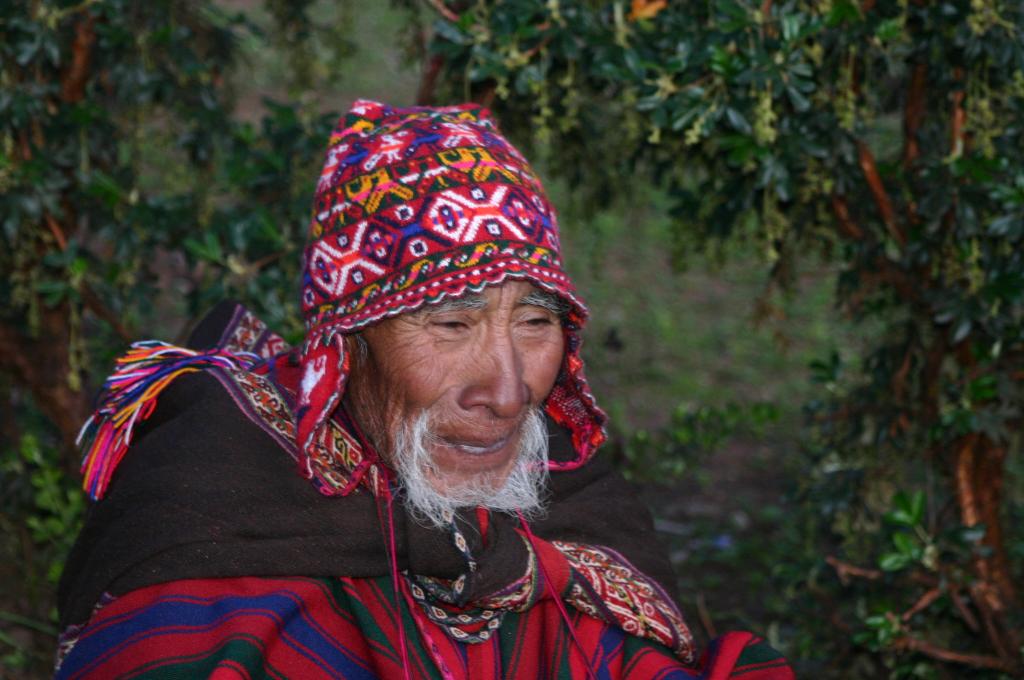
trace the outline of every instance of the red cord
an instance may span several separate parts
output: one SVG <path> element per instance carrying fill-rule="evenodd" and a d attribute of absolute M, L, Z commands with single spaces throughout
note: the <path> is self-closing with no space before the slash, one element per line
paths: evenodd
<path fill-rule="evenodd" d="M 589 663 L 585 650 L 577 637 L 572 623 L 561 599 L 561 593 L 553 593 L 553 599 L 560 614 L 567 627 L 570 636 L 576 648 L 583 659 L 588 678 L 592 680 L 598 680 Z M 521 512 L 517 511 L 523 529 L 536 557 L 539 568 L 545 581 L 554 585 L 553 580 L 549 577 L 540 554 L 536 545 L 536 539 Z"/>
<path fill-rule="evenodd" d="M 405 680 L 411 680 L 410 668 L 408 658 L 406 638 L 401 613 L 401 608 L 403 597 L 399 582 L 399 574 L 397 558 L 397 545 L 394 526 L 393 507 L 393 497 L 390 490 L 390 484 L 386 489 L 386 497 L 388 520 L 391 571 L 395 600 L 400 649 Z"/>

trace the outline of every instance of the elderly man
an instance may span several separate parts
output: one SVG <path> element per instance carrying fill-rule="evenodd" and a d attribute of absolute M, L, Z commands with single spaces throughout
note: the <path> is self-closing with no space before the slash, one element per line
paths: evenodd
<path fill-rule="evenodd" d="M 105 385 L 98 410 L 83 429 L 85 486 L 95 501 L 65 571 L 59 595 L 64 632 L 58 653 L 58 677 L 531 678 L 580 677 L 791 678 L 786 662 L 752 634 L 731 634 L 714 642 L 700 659 L 671 595 L 673 578 L 645 511 L 597 451 L 604 440 L 604 420 L 583 378 L 579 335 L 586 313 L 559 261 L 556 217 L 527 161 L 499 134 L 486 111 L 474 106 L 400 109 L 360 100 L 333 134 L 315 200 L 302 292 L 307 331 L 303 346 L 291 349 L 241 306 L 224 303 L 199 324 L 186 348 L 151 341 L 134 345 Z"/>

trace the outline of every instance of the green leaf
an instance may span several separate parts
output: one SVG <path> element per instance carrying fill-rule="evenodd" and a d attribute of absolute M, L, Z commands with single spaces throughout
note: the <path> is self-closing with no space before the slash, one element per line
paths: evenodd
<path fill-rule="evenodd" d="M 38 35 L 33 39 L 20 43 L 17 47 L 17 52 L 16 61 L 20 66 L 24 66 L 30 63 L 42 45 Z"/>
<path fill-rule="evenodd" d="M 125 193 L 121 186 L 116 182 L 114 178 L 101 171 L 95 170 L 91 174 L 85 189 L 88 194 L 104 202 L 108 208 L 112 208 L 124 201 Z"/>
<path fill-rule="evenodd" d="M 968 393 L 972 401 L 978 402 L 990 400 L 996 398 L 998 394 L 998 383 L 996 377 L 991 375 L 985 375 L 977 378 L 969 383 L 968 388 Z"/>
<path fill-rule="evenodd" d="M 75 277 L 79 277 L 89 270 L 89 263 L 87 259 L 83 257 L 76 257 L 71 263 L 69 267 L 69 273 Z"/>
<path fill-rule="evenodd" d="M 705 109 L 705 105 L 699 104 L 684 111 L 675 117 L 671 125 L 672 131 L 679 131 L 689 126 L 693 120 L 699 116 Z"/>
<path fill-rule="evenodd" d="M 748 135 L 752 133 L 752 127 L 746 119 L 739 111 L 732 107 L 727 107 L 725 111 L 726 117 L 731 126 L 739 132 Z"/>
<path fill-rule="evenodd" d="M 804 16 L 800 14 L 789 14 L 782 17 L 781 23 L 782 27 L 782 34 L 783 38 L 787 43 L 798 37 L 799 33 L 804 21 Z"/>
<path fill-rule="evenodd" d="M 972 328 L 972 323 L 971 319 L 961 319 L 954 331 L 951 340 L 953 344 L 957 344 L 964 340 L 970 333 Z"/>
<path fill-rule="evenodd" d="M 902 491 L 898 491 L 893 497 L 892 503 L 893 509 L 885 515 L 885 519 L 891 523 L 909 527 L 915 527 L 923 523 L 925 508 L 925 496 L 923 492 L 917 491 L 909 495 Z"/>
<path fill-rule="evenodd" d="M 832 4 L 832 8 L 827 17 L 826 21 L 829 26 L 834 27 L 844 22 L 859 23 L 862 18 L 860 10 L 856 3 L 849 0 L 838 0 Z"/>
<path fill-rule="evenodd" d="M 914 560 L 919 559 L 921 548 L 910 534 L 899 532 L 893 535 L 892 540 L 893 544 L 899 553 L 904 555 Z"/>
<path fill-rule="evenodd" d="M 211 233 L 207 232 L 204 236 L 203 242 L 191 237 L 186 238 L 184 245 L 186 249 L 198 258 L 218 263 L 222 263 L 224 258 L 219 240 Z"/>
<path fill-rule="evenodd" d="M 894 552 L 883 555 L 879 560 L 879 567 L 884 571 L 898 571 L 907 567 L 912 561 L 908 555 L 900 552 Z"/>
<path fill-rule="evenodd" d="M 875 33 L 876 37 L 883 42 L 889 42 L 895 40 L 901 36 L 903 32 L 903 24 L 901 18 L 895 17 L 880 22 L 876 28 Z"/>
<path fill-rule="evenodd" d="M 634 78 L 643 78 L 645 71 L 645 69 L 636 51 L 629 49 L 625 50 L 623 55 L 625 66 Z"/>
<path fill-rule="evenodd" d="M 958 531 L 958 538 L 962 541 L 969 544 L 979 544 L 984 537 L 986 532 L 986 526 L 983 522 L 969 527 L 961 527 Z"/>
<path fill-rule="evenodd" d="M 728 48 L 720 45 L 717 45 L 712 48 L 712 53 L 710 63 L 711 69 L 714 73 L 728 77 L 732 76 L 738 67 L 737 59 L 730 52 Z"/>
<path fill-rule="evenodd" d="M 988 232 L 991 236 L 998 237 L 1004 237 L 1015 231 L 1019 233 L 1024 223 L 1024 217 L 1012 214 L 1003 215 L 994 219 L 989 223 Z"/>
<path fill-rule="evenodd" d="M 786 91 L 787 96 L 795 111 L 801 113 L 808 111 L 810 108 L 810 100 L 800 92 L 795 87 L 787 86 Z"/>
<path fill-rule="evenodd" d="M 35 291 L 41 295 L 45 304 L 51 308 L 70 296 L 71 289 L 66 281 L 60 280 L 45 279 L 37 282 L 34 287 Z"/>
<path fill-rule="evenodd" d="M 441 38 L 457 45 L 468 45 L 472 44 L 472 37 L 461 31 L 456 25 L 439 18 L 434 22 L 433 26 L 437 36 Z"/>

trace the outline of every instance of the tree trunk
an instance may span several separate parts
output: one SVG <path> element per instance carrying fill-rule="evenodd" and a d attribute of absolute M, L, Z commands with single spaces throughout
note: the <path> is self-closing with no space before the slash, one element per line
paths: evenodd
<path fill-rule="evenodd" d="M 60 432 L 65 468 L 77 471 L 79 455 L 75 443 L 78 431 L 91 409 L 87 396 L 80 390 L 73 389 L 70 378 L 72 370 L 69 352 L 70 337 L 67 302 L 52 308 L 42 308 L 40 315 L 39 337 L 31 336 L 23 330 L 0 324 L 0 368 L 14 377 L 15 381 L 30 392 L 36 405 Z"/>
<path fill-rule="evenodd" d="M 81 384 L 81 375 L 72 375 L 71 353 L 70 303 L 65 301 L 53 307 L 40 305 L 38 336 L 34 336 L 23 327 L 0 324 L 0 369 L 12 375 L 16 381 L 30 392 L 36 405 L 60 432 L 65 468 L 77 472 L 79 455 L 75 443 L 78 431 L 91 409 L 86 395 L 76 386 Z M 96 37 L 94 16 L 86 10 L 77 20 L 70 48 L 70 58 L 61 72 L 60 100 L 48 102 L 51 106 L 72 105 L 85 98 Z M 44 214 L 39 229 L 52 235 L 59 250 L 66 248 L 69 236 L 76 232 L 77 222 L 73 205 L 66 194 L 61 198 L 62 214 L 58 217 L 49 213 Z M 35 155 L 26 135 L 22 134 L 21 160 L 28 162 Z M 38 151 L 46 145 L 41 130 L 37 127 L 31 137 Z M 95 306 L 100 306 L 91 289 L 85 288 L 84 298 Z"/>
<path fill-rule="evenodd" d="M 986 623 L 986 631 L 993 645 L 1001 656 L 1019 661 L 1019 642 L 1015 633 L 1004 619 L 1013 608 L 1016 596 L 1004 540 L 1000 516 L 1006 451 L 984 435 L 973 433 L 964 437 L 957 443 L 954 460 L 954 480 L 962 524 L 969 527 L 983 524 L 986 530 L 981 543 L 990 550 L 990 555 L 976 558 L 974 565 L 977 582 L 971 587 L 973 598 Z"/>

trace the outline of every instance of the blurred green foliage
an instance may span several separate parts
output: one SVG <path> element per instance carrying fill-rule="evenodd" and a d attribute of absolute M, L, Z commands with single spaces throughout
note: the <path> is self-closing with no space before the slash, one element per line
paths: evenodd
<path fill-rule="evenodd" d="M 705 406 L 689 408 L 681 404 L 672 411 L 669 423 L 653 431 L 643 428 L 634 429 L 628 436 L 620 436 L 614 444 L 621 458 L 619 462 L 628 478 L 639 481 L 661 481 L 681 477 L 689 472 L 691 467 L 700 467 L 708 464 L 710 455 L 721 447 L 725 441 L 737 436 L 762 437 L 767 426 L 778 421 L 780 408 L 770 403 L 756 402 L 743 406 L 733 403 L 720 407 Z"/>
<path fill-rule="evenodd" d="M 822 390 L 807 404 L 807 477 L 801 492 L 818 550 L 793 554 L 806 562 L 798 612 L 827 601 L 832 623 L 801 629 L 808 664 L 851 658 L 856 677 L 996 676 L 1021 671 L 1022 614 L 1018 601 L 1020 528 L 1004 520 L 1022 500 L 1005 494 L 1007 461 L 1019 455 L 1024 318 L 1024 127 L 1024 6 L 987 0 L 940 2 L 749 2 L 665 3 L 658 0 L 598 3 L 509 0 L 463 6 L 437 21 L 432 51 L 444 56 L 446 97 L 462 91 L 493 104 L 505 125 L 534 140 L 536 149 L 584 202 L 597 206 L 640 183 L 668 192 L 676 257 L 717 251 L 725 241 L 756 243 L 777 287 L 790 286 L 799 262 L 812 255 L 834 263 L 838 305 L 853 322 L 879 329 L 856 363 L 836 351 L 812 366 Z M 849 678 L 850 665 L 831 671 Z"/>
<path fill-rule="evenodd" d="M 0 11 L 0 272 L 0 370 L 11 397 L 5 407 L 0 503 L 2 582 L 0 589 L 0 648 L 4 669 L 19 676 L 43 675 L 52 662 L 55 585 L 83 511 L 73 439 L 89 407 L 89 396 L 125 343 L 142 334 L 176 338 L 201 310 L 228 296 L 244 299 L 293 340 L 302 333 L 291 293 L 296 287 L 311 186 L 333 116 L 308 107 L 264 101 L 259 120 L 243 120 L 233 114 L 231 73 L 238 67 L 242 43 L 266 41 L 266 27 L 216 3 L 95 1 L 8 3 Z M 308 87 L 317 82 L 299 48 L 323 33 L 306 15 L 309 3 L 278 3 L 271 14 L 283 30 L 272 35 L 291 46 L 290 77 Z"/>
<path fill-rule="evenodd" d="M 398 1 L 393 11 L 310 1 L 268 3 L 99 0 L 33 0 L 0 8 L 0 379 L 8 389 L 0 465 L 0 663 L 16 675 L 45 675 L 51 650 L 53 586 L 83 509 L 71 440 L 114 356 L 136 337 L 181 338 L 187 321 L 223 296 L 241 298 L 291 341 L 301 336 L 296 299 L 299 258 L 314 179 L 339 93 L 378 96 L 409 104 L 417 82 L 394 75 L 401 52 L 424 61 L 419 97 L 444 102 L 472 98 L 491 103 L 513 140 L 529 144 L 564 206 L 570 263 L 596 311 L 586 354 L 598 394 L 618 418 L 612 450 L 627 473 L 640 480 L 683 476 L 685 486 L 655 497 L 677 557 L 693 626 L 744 625 L 761 629 L 808 677 L 997 678 L 1019 670 L 1022 616 L 1013 584 L 1024 581 L 1024 470 L 1020 461 L 1024 204 L 1024 7 L 994 0 L 939 2 L 708 2 L 521 0 L 433 3 Z M 667 518 L 687 497 L 726 486 L 750 505 L 717 517 L 726 500 L 683 525 Z M 765 440 L 786 454 L 730 458 L 731 445 Z M 779 379 L 815 351 L 809 386 Z M 716 283 L 742 292 L 761 325 L 752 330 L 746 303 L 713 296 Z M 796 399 L 807 399 L 799 451 L 790 435 Z M 378 20 L 385 12 L 395 29 L 384 51 Z M 834 298 L 846 321 L 826 315 Z M 776 350 L 773 340 L 797 346 L 791 355 Z M 700 315 L 680 320 L 683 302 Z M 722 601 L 705 611 L 706 592 Z"/>
<path fill-rule="evenodd" d="M 0 530 L 5 538 L 0 553 L 6 566 L 0 574 L 0 578 L 18 585 L 21 609 L 32 614 L 27 616 L 9 610 L 9 600 L 5 596 L 0 613 L 0 621 L 16 625 L 45 639 L 53 639 L 57 633 L 52 597 L 60 576 L 64 560 L 81 524 L 85 501 L 77 480 L 65 474 L 55 447 L 43 447 L 35 434 L 25 433 L 13 455 L 6 452 L 0 463 Z M 47 646 L 30 644 L 24 636 L 19 640 L 0 630 L 0 668 L 24 673 L 29 668 L 45 668 L 52 660 Z"/>

